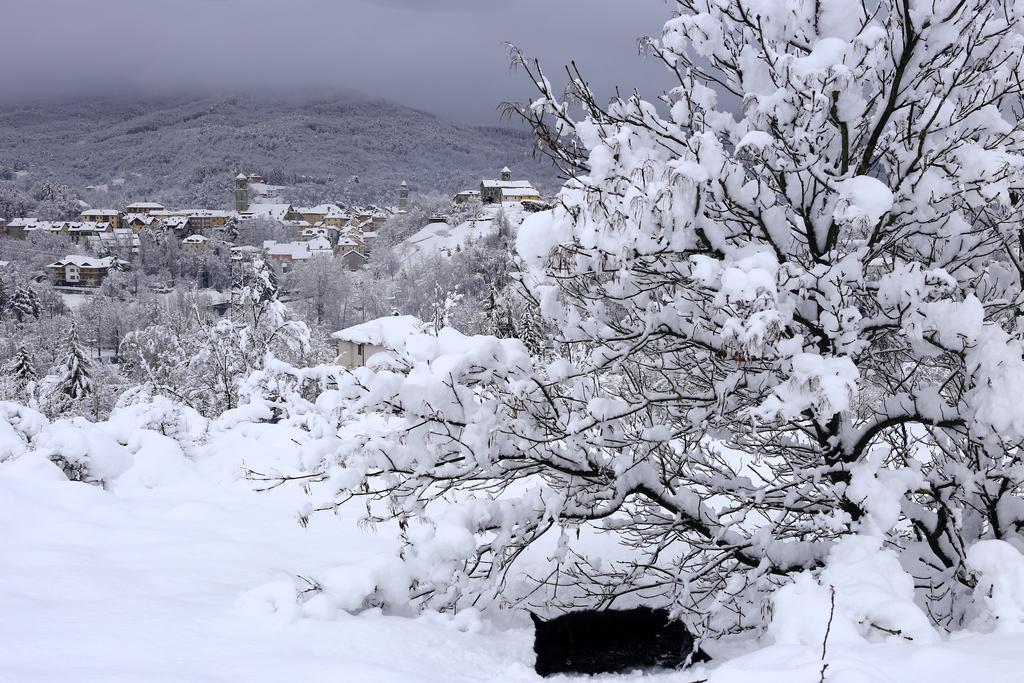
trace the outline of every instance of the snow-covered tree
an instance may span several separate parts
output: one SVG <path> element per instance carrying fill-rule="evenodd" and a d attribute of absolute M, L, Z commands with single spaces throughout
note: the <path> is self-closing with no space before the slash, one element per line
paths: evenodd
<path fill-rule="evenodd" d="M 320 361 L 321 349 L 311 352 L 311 336 L 308 326 L 292 318 L 287 308 L 277 297 L 276 279 L 271 268 L 262 262 L 255 262 L 249 282 L 233 292 L 233 309 L 230 318 L 213 319 L 203 310 L 195 295 L 186 296 L 180 310 L 165 311 L 155 325 L 128 333 L 120 347 L 125 361 L 125 371 L 136 385 L 125 401 L 145 400 L 154 394 L 162 394 L 179 401 L 204 414 L 213 416 L 238 406 L 241 387 L 252 373 L 261 370 L 270 356 L 298 364 Z"/>
<path fill-rule="evenodd" d="M 41 306 L 39 298 L 37 294 L 33 288 L 27 285 L 17 284 L 9 298 L 9 308 L 19 322 L 23 322 L 31 318 L 38 318 L 41 311 Z"/>
<path fill-rule="evenodd" d="M 15 356 L 8 370 L 8 371 L 20 388 L 23 388 L 36 379 L 36 372 L 32 364 L 31 357 L 27 349 L 24 345 L 19 345 Z"/>
<path fill-rule="evenodd" d="M 545 334 L 543 327 L 543 322 L 537 307 L 528 303 L 523 307 L 518 326 L 518 336 L 532 356 L 539 358 L 543 355 Z"/>
<path fill-rule="evenodd" d="M 676 0 L 677 14 L 646 47 L 666 67 L 673 83 L 658 106 L 635 95 L 602 105 L 577 72 L 564 98 L 535 64 L 514 53 L 542 94 L 520 110 L 570 178 L 554 210 L 526 219 L 517 243 L 560 359 L 534 364 L 519 341 L 457 337 L 452 330 L 375 370 L 362 368 L 349 386 L 351 434 L 336 456 L 348 474 L 328 478 L 340 495 L 382 500 L 370 517 L 397 518 L 408 531 L 405 558 L 418 572 L 413 593 L 422 604 L 440 607 L 491 599 L 607 605 L 636 598 L 669 605 L 707 631 L 732 631 L 761 625 L 767 595 L 794 573 L 823 566 L 838 538 L 874 533 L 899 554 L 934 622 L 951 628 L 961 624 L 974 577 L 964 557 L 979 538 L 1023 540 L 1024 406 L 1014 397 L 1024 378 L 1021 224 L 1024 212 L 1015 192 L 1024 180 L 1021 73 L 1024 39 L 1018 4 L 991 0 L 762 2 L 750 0 Z M 531 568 L 532 588 L 519 584 L 526 550 L 547 535 L 548 564 Z M 612 535 L 618 549 L 592 543 L 595 532 Z"/>
<path fill-rule="evenodd" d="M 0 399 L 21 402 L 32 401 L 32 391 L 36 377 L 36 373 L 32 364 L 31 357 L 25 345 L 20 343 L 14 356 L 0 368 Z"/>
<path fill-rule="evenodd" d="M 93 392 L 92 366 L 79 339 L 77 323 L 72 322 L 67 332 L 67 338 L 65 344 L 65 354 L 59 364 L 50 372 L 53 379 L 51 389 L 53 393 L 63 396 L 72 401 L 82 400 Z"/>

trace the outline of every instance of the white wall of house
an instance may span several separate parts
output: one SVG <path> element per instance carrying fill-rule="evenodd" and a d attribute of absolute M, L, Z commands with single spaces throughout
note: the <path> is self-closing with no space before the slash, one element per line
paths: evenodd
<path fill-rule="evenodd" d="M 386 350 L 385 347 L 369 344 L 362 344 L 346 340 L 339 340 L 338 345 L 338 355 L 336 362 L 341 365 L 348 368 L 361 367 L 365 365 L 367 360 L 376 354 Z"/>
<path fill-rule="evenodd" d="M 75 283 L 80 282 L 80 270 L 78 266 L 70 264 L 65 267 L 65 280 L 70 283 Z"/>

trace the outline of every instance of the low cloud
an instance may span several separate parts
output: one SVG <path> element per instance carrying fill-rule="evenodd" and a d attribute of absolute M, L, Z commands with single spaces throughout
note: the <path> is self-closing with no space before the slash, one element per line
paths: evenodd
<path fill-rule="evenodd" d="M 0 97 L 7 101 L 116 92 L 147 93 L 173 89 L 331 88 L 354 90 L 425 109 L 455 120 L 486 123 L 495 121 L 499 102 L 531 96 L 522 74 L 510 74 L 504 42 L 513 42 L 542 59 L 553 73 L 572 58 L 584 66 L 597 87 L 608 94 L 617 84 L 655 94 L 666 84 L 658 65 L 638 57 L 635 42 L 640 35 L 656 33 L 671 10 L 660 0 L 237 0 L 36 0 L 16 3 L 4 12 L 4 60 L 0 60 Z"/>

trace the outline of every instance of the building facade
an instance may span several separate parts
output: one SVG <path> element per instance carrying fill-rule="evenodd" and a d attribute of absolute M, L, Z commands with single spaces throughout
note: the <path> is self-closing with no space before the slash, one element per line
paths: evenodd
<path fill-rule="evenodd" d="M 70 255 L 46 267 L 47 274 L 50 280 L 55 286 L 93 288 L 100 286 L 114 264 L 115 259 L 110 257 L 100 258 L 78 255 Z"/>

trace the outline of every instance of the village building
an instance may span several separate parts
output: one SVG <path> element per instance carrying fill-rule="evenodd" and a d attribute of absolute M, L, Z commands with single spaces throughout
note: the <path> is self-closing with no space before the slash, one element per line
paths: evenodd
<path fill-rule="evenodd" d="M 302 215 L 295 211 L 291 204 L 275 204 L 268 203 L 264 204 L 252 204 L 247 211 L 238 213 L 239 220 L 268 220 L 282 222 L 289 220 L 302 220 Z"/>
<path fill-rule="evenodd" d="M 93 288 L 99 287 L 115 263 L 115 259 L 111 257 L 100 258 L 80 255 L 70 255 L 46 267 L 47 275 L 54 286 Z"/>
<path fill-rule="evenodd" d="M 405 214 L 408 210 L 409 204 L 409 188 L 407 182 L 403 180 L 400 185 L 399 190 L 399 200 L 398 211 Z"/>
<path fill-rule="evenodd" d="M 98 232 L 91 234 L 83 234 L 84 241 L 91 251 L 102 256 L 114 256 L 123 260 L 130 260 L 132 256 L 139 253 L 141 242 L 138 234 L 130 228 L 116 228 L 106 231 Z"/>
<path fill-rule="evenodd" d="M 304 207 L 296 208 L 294 211 L 301 215 L 302 219 L 311 225 L 317 225 L 318 223 L 325 222 L 330 217 L 332 221 L 345 214 L 344 210 L 339 206 L 335 204 L 323 204 L 313 207 Z M 335 227 L 341 227 L 339 224 Z"/>
<path fill-rule="evenodd" d="M 510 169 L 506 167 L 501 170 L 499 180 L 491 180 L 485 179 L 481 181 L 479 194 L 481 201 L 485 204 L 509 202 L 536 201 L 540 200 L 540 194 L 528 180 L 512 180 Z"/>
<path fill-rule="evenodd" d="M 364 367 L 368 360 L 377 354 L 387 351 L 401 351 L 410 337 L 425 331 L 427 327 L 425 323 L 414 316 L 400 316 L 396 315 L 378 318 L 331 334 L 338 344 L 338 355 L 335 362 L 347 368 Z"/>
<path fill-rule="evenodd" d="M 340 228 L 344 227 L 350 223 L 353 217 L 352 214 L 333 204 L 332 207 L 320 222 L 319 224 L 327 227 Z"/>
<path fill-rule="evenodd" d="M 263 251 L 267 259 L 272 263 L 279 264 L 285 271 L 289 270 L 296 261 L 304 261 L 316 257 L 332 257 L 334 252 L 329 242 L 323 238 L 315 238 L 309 241 L 289 242 L 278 242 L 270 240 L 264 242 Z"/>
<path fill-rule="evenodd" d="M 76 243 L 80 243 L 104 234 L 111 234 L 115 230 L 110 222 L 67 222 L 61 223 L 51 222 L 49 225 L 42 228 L 58 234 L 66 234 Z"/>
<path fill-rule="evenodd" d="M 7 236 L 16 239 L 25 239 L 27 233 L 38 227 L 39 219 L 32 217 L 16 217 L 8 221 L 6 229 Z"/>
<path fill-rule="evenodd" d="M 151 202 L 136 202 L 128 205 L 125 209 L 125 214 L 143 214 L 148 215 L 165 211 L 165 207 L 159 203 Z"/>
<path fill-rule="evenodd" d="M 0 218 L 0 236 L 6 236 L 7 221 L 3 218 Z"/>
<path fill-rule="evenodd" d="M 125 228 L 129 228 L 137 232 L 147 229 L 153 228 L 159 226 L 159 221 L 157 217 L 149 213 L 135 212 L 137 213 L 126 213 L 122 219 L 122 224 Z"/>
<path fill-rule="evenodd" d="M 201 250 L 207 248 L 210 243 L 210 239 L 200 234 L 193 234 L 183 239 L 181 244 L 183 249 L 188 250 Z"/>
<path fill-rule="evenodd" d="M 263 254 L 263 250 L 258 247 L 245 245 L 247 246 L 239 246 L 231 248 L 230 253 L 230 259 L 234 262 L 245 262 L 250 263 Z"/>
<path fill-rule="evenodd" d="M 190 231 L 200 232 L 224 228 L 227 224 L 230 216 L 230 212 L 221 210 L 197 209 L 176 211 L 174 215 L 187 217 Z"/>
<path fill-rule="evenodd" d="M 453 200 L 454 203 L 459 205 L 468 203 L 474 200 L 479 200 L 481 195 L 480 190 L 466 190 L 468 191 L 463 191 L 456 194 Z"/>
<path fill-rule="evenodd" d="M 192 230 L 190 219 L 186 216 L 180 216 L 174 215 L 166 218 L 161 221 L 161 225 L 165 230 L 169 230 L 178 236 L 190 233 Z"/>
<path fill-rule="evenodd" d="M 121 227 L 121 221 L 122 215 L 119 211 L 111 209 L 90 209 L 82 212 L 80 216 L 80 221 L 90 223 L 109 223 L 112 227 L 117 228 Z"/>
<path fill-rule="evenodd" d="M 300 240 L 307 241 L 316 238 L 328 239 L 331 231 L 325 227 L 306 227 L 301 230 L 300 235 Z"/>
<path fill-rule="evenodd" d="M 234 200 L 235 212 L 241 213 L 247 211 L 249 206 L 248 185 L 249 180 L 244 174 L 240 173 L 235 179 Z"/>

